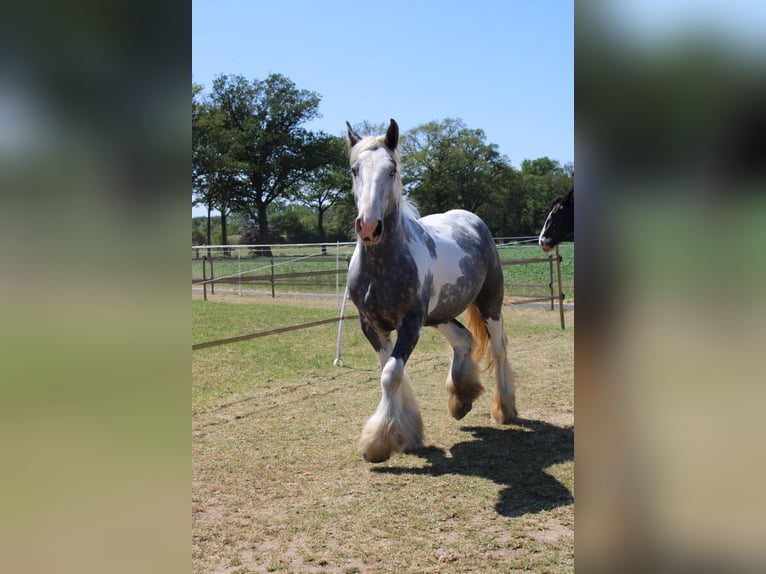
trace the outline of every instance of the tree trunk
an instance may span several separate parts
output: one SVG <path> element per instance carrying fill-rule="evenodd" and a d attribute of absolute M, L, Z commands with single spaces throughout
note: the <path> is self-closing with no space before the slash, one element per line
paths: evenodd
<path fill-rule="evenodd" d="M 209 246 L 211 243 L 211 219 L 212 203 L 207 203 L 207 215 L 206 238 L 206 244 Z M 207 256 L 210 257 L 210 250 L 208 247 L 207 252 Z"/>
<path fill-rule="evenodd" d="M 227 231 L 227 217 L 225 208 L 221 208 L 221 224 L 222 242 L 223 246 L 228 244 Z M 230 257 L 230 251 L 228 248 L 224 248 L 223 255 L 225 257 Z"/>
<path fill-rule="evenodd" d="M 506 210 L 502 210 L 500 220 L 501 234 L 500 232 L 501 237 L 509 237 L 510 235 L 508 229 L 508 218 Z"/>
<path fill-rule="evenodd" d="M 324 211 L 321 207 L 316 211 L 318 212 L 317 227 L 319 238 L 322 243 L 321 251 L 323 255 L 327 253 L 327 249 L 325 244 L 326 236 L 323 225 L 323 219 Z"/>
<path fill-rule="evenodd" d="M 270 243 L 270 233 L 268 228 L 267 205 L 259 204 L 257 207 L 258 225 L 259 229 L 260 243 L 267 245 Z M 264 247 L 260 247 L 256 250 L 257 256 L 272 257 L 272 252 L 270 247 L 266 246 Z"/>

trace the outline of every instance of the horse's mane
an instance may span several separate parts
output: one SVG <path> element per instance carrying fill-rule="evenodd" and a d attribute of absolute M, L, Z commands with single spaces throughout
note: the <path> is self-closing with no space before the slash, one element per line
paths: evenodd
<path fill-rule="evenodd" d="M 349 157 L 350 165 L 354 164 L 361 152 L 381 148 L 387 151 L 397 167 L 397 177 L 396 179 L 397 185 L 393 186 L 396 192 L 395 197 L 396 202 L 403 216 L 414 219 L 419 219 L 420 215 L 416 205 L 410 200 L 404 197 L 402 192 L 401 171 L 401 160 L 398 148 L 392 150 L 385 145 L 385 135 L 378 136 L 368 136 L 363 138 L 354 145 L 350 150 Z"/>

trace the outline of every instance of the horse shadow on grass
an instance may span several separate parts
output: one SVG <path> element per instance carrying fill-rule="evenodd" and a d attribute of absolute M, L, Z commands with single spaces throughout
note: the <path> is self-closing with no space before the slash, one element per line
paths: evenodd
<path fill-rule="evenodd" d="M 495 507 L 499 515 L 510 517 L 516 517 L 572 504 L 574 499 L 569 489 L 546 471 L 549 466 L 573 460 L 574 454 L 574 427 L 559 427 L 542 421 L 518 420 L 516 425 L 509 427 L 462 427 L 461 430 L 473 434 L 473 439 L 455 444 L 449 451 L 433 446 L 426 446 L 409 453 L 427 460 L 429 464 L 422 468 L 392 467 L 374 467 L 373 472 L 401 475 L 430 475 L 436 477 L 450 474 L 485 478 L 504 486 Z"/>

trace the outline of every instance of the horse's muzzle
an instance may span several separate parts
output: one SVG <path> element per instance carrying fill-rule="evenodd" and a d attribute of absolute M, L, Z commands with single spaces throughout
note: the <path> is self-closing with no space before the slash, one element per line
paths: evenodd
<path fill-rule="evenodd" d="M 380 219 L 373 219 L 364 223 L 361 217 L 358 217 L 355 222 L 355 230 L 358 237 L 367 245 L 374 245 L 379 242 L 383 232 L 383 221 Z"/>

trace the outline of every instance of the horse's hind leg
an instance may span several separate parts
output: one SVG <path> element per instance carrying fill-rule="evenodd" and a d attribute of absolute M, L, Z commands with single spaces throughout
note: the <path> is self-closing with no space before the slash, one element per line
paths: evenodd
<path fill-rule="evenodd" d="M 483 391 L 479 376 L 479 369 L 472 357 L 473 338 L 469 330 L 455 319 L 447 323 L 443 323 L 436 326 L 437 330 L 447 339 L 453 349 L 453 357 L 452 362 L 445 386 L 448 393 L 448 406 L 450 413 L 455 419 L 460 420 L 471 410 L 473 402 Z"/>
<path fill-rule="evenodd" d="M 502 313 L 497 319 L 484 318 L 489 337 L 490 349 L 495 370 L 497 386 L 492 402 L 491 414 L 494 421 L 499 424 L 508 424 L 518 417 L 515 402 L 515 392 L 512 371 L 507 358 L 506 345 L 507 341 L 503 326 Z"/>

